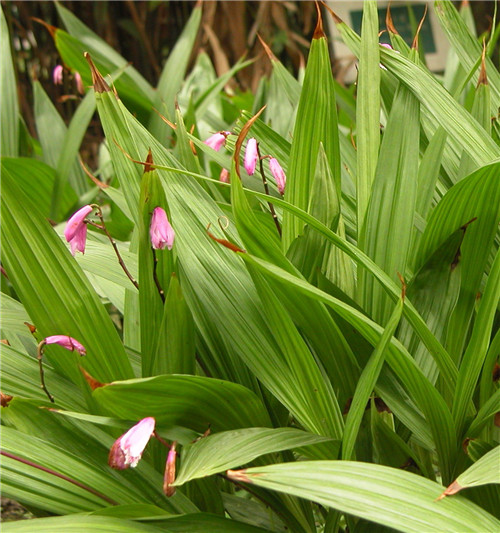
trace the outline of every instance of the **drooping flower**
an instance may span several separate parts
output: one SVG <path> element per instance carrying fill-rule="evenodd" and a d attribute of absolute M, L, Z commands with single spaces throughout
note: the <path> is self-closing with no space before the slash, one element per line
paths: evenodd
<path fill-rule="evenodd" d="M 71 246 L 71 251 L 74 256 L 77 250 L 84 253 L 85 249 L 87 230 L 87 226 L 85 222 L 86 217 L 94 208 L 90 205 L 86 205 L 73 214 L 67 223 L 64 232 L 65 237 L 67 241 Z"/>
<path fill-rule="evenodd" d="M 255 171 L 256 164 L 258 159 L 258 155 L 257 142 L 255 138 L 250 138 L 247 143 L 244 160 L 244 166 L 246 170 L 249 175 L 253 175 Z"/>
<path fill-rule="evenodd" d="M 153 249 L 162 249 L 167 248 L 171 251 L 174 241 L 175 233 L 168 220 L 165 210 L 160 207 L 156 207 L 153 211 L 150 227 L 150 236 Z"/>
<path fill-rule="evenodd" d="M 232 132 L 226 131 L 219 131 L 208 138 L 203 142 L 212 148 L 216 151 L 219 151 L 222 146 L 224 146 L 227 137 Z"/>
<path fill-rule="evenodd" d="M 145 448 L 155 430 L 155 419 L 152 417 L 147 417 L 140 421 L 115 441 L 110 450 L 108 459 L 108 463 L 112 468 L 122 470 L 131 467 L 136 467 L 143 454 Z"/>
<path fill-rule="evenodd" d="M 229 183 L 230 181 L 230 175 L 229 171 L 225 168 L 222 168 L 221 172 L 220 173 L 219 180 L 224 183 Z"/>
<path fill-rule="evenodd" d="M 285 173 L 283 169 L 279 163 L 275 158 L 270 158 L 269 161 L 270 170 L 273 176 L 276 181 L 279 193 L 282 195 L 284 194 L 286 182 L 286 177 Z"/>
<path fill-rule="evenodd" d="M 53 335 L 45 338 L 43 342 L 46 344 L 57 344 L 68 350 L 72 351 L 76 351 L 82 356 L 86 355 L 86 348 L 75 339 L 69 336 L 65 335 Z"/>
<path fill-rule="evenodd" d="M 62 85 L 63 81 L 63 67 L 62 65 L 58 65 L 53 69 L 52 76 L 52 77 L 54 85 Z"/>
<path fill-rule="evenodd" d="M 85 91 L 82 79 L 79 73 L 77 72 L 75 72 L 74 77 L 77 89 L 80 94 L 83 95 Z"/>

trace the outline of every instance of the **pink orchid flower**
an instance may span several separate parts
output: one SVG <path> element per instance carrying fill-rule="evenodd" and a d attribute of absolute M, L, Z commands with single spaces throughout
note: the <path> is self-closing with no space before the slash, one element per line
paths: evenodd
<path fill-rule="evenodd" d="M 76 351 L 82 356 L 86 355 L 86 348 L 75 339 L 69 336 L 65 335 L 55 335 L 44 338 L 44 344 L 57 344 L 68 350 L 72 351 Z"/>
<path fill-rule="evenodd" d="M 203 142 L 212 148 L 218 152 L 225 143 L 227 137 L 232 132 L 226 131 L 219 131 L 208 138 Z"/>
<path fill-rule="evenodd" d="M 136 467 L 143 454 L 144 450 L 155 430 L 155 419 L 152 417 L 147 417 L 140 421 L 115 441 L 110 450 L 108 459 L 108 463 L 112 468 L 122 470 L 131 467 Z"/>
<path fill-rule="evenodd" d="M 52 78 L 54 85 L 62 85 L 63 83 L 63 66 L 61 65 L 57 65 L 53 70 L 52 74 Z"/>
<path fill-rule="evenodd" d="M 156 207 L 153 211 L 150 227 L 150 236 L 153 249 L 162 249 L 167 248 L 171 251 L 174 241 L 175 233 L 168 220 L 165 210 L 160 207 Z"/>
<path fill-rule="evenodd" d="M 68 243 L 70 243 L 71 249 L 71 253 L 75 256 L 76 251 L 85 252 L 85 248 L 87 232 L 87 226 L 85 222 L 86 216 L 92 212 L 93 208 L 91 205 L 86 205 L 73 214 L 67 223 L 64 232 L 65 237 Z"/>

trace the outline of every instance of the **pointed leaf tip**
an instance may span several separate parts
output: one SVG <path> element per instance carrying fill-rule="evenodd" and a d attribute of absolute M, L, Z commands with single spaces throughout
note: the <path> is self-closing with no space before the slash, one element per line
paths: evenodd
<path fill-rule="evenodd" d="M 84 56 L 89 64 L 91 70 L 93 86 L 95 92 L 99 93 L 110 92 L 111 90 L 98 70 L 93 62 L 91 57 L 89 53 L 85 51 Z"/>
<path fill-rule="evenodd" d="M 417 29 L 412 45 L 412 49 L 418 49 L 418 41 L 420 32 L 424 22 L 427 14 L 428 6 L 426 3 L 423 15 L 421 20 L 417 28 Z"/>
<path fill-rule="evenodd" d="M 313 39 L 318 39 L 322 37 L 326 37 L 326 36 L 323 29 L 323 25 L 321 11 L 318 0 L 315 3 L 317 11 L 318 19 L 316 27 L 313 35 Z"/>
<path fill-rule="evenodd" d="M 457 493 L 463 489 L 465 487 L 463 487 L 456 481 L 453 482 L 453 483 L 449 485 L 445 491 L 437 498 L 437 502 L 447 496 L 453 495 Z"/>
<path fill-rule="evenodd" d="M 485 61 L 486 55 L 486 42 L 487 41 L 483 40 L 483 50 L 481 60 L 481 65 L 480 72 L 477 85 L 478 87 L 481 85 L 488 85 L 488 80 L 486 70 L 486 65 Z"/>
<path fill-rule="evenodd" d="M 151 167 L 154 163 L 153 162 L 153 158 L 151 149 L 149 149 L 148 152 L 144 166 L 144 173 L 150 172 L 151 171 Z"/>
<path fill-rule="evenodd" d="M 389 2 L 387 6 L 386 17 L 386 21 L 385 19 L 387 31 L 395 35 L 398 35 L 398 32 L 394 25 L 390 8 L 391 2 Z"/>
<path fill-rule="evenodd" d="M 327 9 L 334 20 L 335 24 L 342 24 L 343 22 L 343 20 L 329 7 L 326 3 L 322 1 L 322 5 Z"/>
<path fill-rule="evenodd" d="M 271 61 L 277 61 L 277 59 L 271 49 L 259 34 L 257 32 L 257 36 L 266 53 Z"/>
<path fill-rule="evenodd" d="M 92 376 L 81 366 L 79 368 L 85 379 L 89 385 L 92 391 L 97 389 L 98 388 L 103 387 L 110 384 L 100 382 L 97 380 Z"/>
<path fill-rule="evenodd" d="M 246 474 L 246 469 L 243 470 L 228 470 L 227 469 L 226 474 L 228 478 L 234 481 L 247 483 L 251 483 L 250 479 L 249 478 Z"/>

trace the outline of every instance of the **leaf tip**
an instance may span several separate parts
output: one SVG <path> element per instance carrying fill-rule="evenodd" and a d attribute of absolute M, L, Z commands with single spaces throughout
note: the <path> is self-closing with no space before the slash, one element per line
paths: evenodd
<path fill-rule="evenodd" d="M 233 481 L 249 483 L 251 483 L 250 479 L 246 474 L 246 469 L 242 469 L 244 470 L 227 470 L 226 473 L 227 477 Z"/>
<path fill-rule="evenodd" d="M 108 385 L 108 383 L 104 383 L 100 382 L 92 376 L 81 366 L 79 366 L 79 368 L 85 379 L 89 385 L 92 391 L 96 390 L 98 388 Z"/>
<path fill-rule="evenodd" d="M 112 91 L 96 67 L 89 53 L 84 51 L 84 56 L 88 63 L 91 71 L 93 87 L 95 92 L 100 93 L 108 92 Z"/>
<path fill-rule="evenodd" d="M 318 39 L 326 36 L 324 32 L 323 25 L 321 10 L 319 4 L 320 3 L 316 0 L 315 2 L 317 13 L 318 18 L 316 27 L 314 31 L 313 38 L 314 39 Z"/>
<path fill-rule="evenodd" d="M 456 480 L 446 488 L 446 490 L 435 500 L 437 501 L 441 500 L 447 496 L 453 495 L 457 493 L 463 489 L 465 487 L 462 487 Z"/>
<path fill-rule="evenodd" d="M 334 20 L 335 24 L 343 24 L 343 20 L 324 2 L 322 1 L 323 6 L 326 8 Z"/>

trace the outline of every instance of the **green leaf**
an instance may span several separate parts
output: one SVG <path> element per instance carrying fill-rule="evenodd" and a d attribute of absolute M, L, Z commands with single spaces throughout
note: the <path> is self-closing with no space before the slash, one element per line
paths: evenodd
<path fill-rule="evenodd" d="M 54 185 L 58 179 L 57 173 L 52 167 L 41 161 L 31 158 L 14 158 L 2 157 L 1 163 L 3 172 L 8 172 L 22 189 L 32 202 L 36 204 L 44 216 L 48 218 L 51 214 L 51 202 Z M 72 206 L 76 203 L 78 198 L 74 191 L 69 185 L 65 184 L 61 189 L 61 193 L 59 214 L 67 213 Z"/>
<path fill-rule="evenodd" d="M 403 295 L 395 308 L 374 351 L 364 368 L 359 379 L 348 413 L 343 437 L 342 450 L 342 458 L 348 460 L 352 458 L 356 439 L 365 409 L 370 396 L 375 386 L 384 362 L 386 349 L 393 336 L 401 318 L 404 300 Z"/>
<path fill-rule="evenodd" d="M 320 504 L 406 532 L 419 533 L 426 531 L 454 532 L 458 531 L 483 532 L 496 532 L 500 526 L 500 521 L 473 503 L 459 497 L 438 502 L 434 501 L 442 491 L 442 487 L 436 483 L 416 475 L 396 469 L 373 464 L 344 461 L 316 461 L 312 462 L 289 463 L 251 468 L 230 476 L 239 481 L 248 482 L 252 486 L 262 487 L 312 500 Z"/>
<path fill-rule="evenodd" d="M 415 262 L 417 269 L 421 266 L 426 257 L 460 227 L 477 218 L 467 226 L 462 244 L 460 248 L 461 286 L 460 295 L 448 329 L 448 343 L 451 356 L 458 361 L 461 355 L 476 297 L 487 263 L 500 218 L 500 191 L 497 178 L 500 163 L 496 162 L 481 168 L 452 187 L 439 203 L 432 213 L 421 239 Z"/>
<path fill-rule="evenodd" d="M 75 159 L 78 155 L 78 151 L 91 119 L 95 112 L 95 99 L 93 91 L 89 91 L 85 96 L 75 112 L 66 133 L 57 163 L 56 179 L 54 185 L 51 213 L 52 217 L 56 218 L 58 214 L 64 215 L 66 212 L 63 205 L 60 206 L 62 193 L 67 182 L 71 183 L 78 195 L 84 194 L 87 190 L 87 186 L 86 179 L 78 166 L 79 174 L 73 175 L 75 171 Z"/>
<path fill-rule="evenodd" d="M 500 444 L 484 455 L 458 477 L 455 482 L 462 488 L 465 488 L 487 484 L 491 483 L 500 484 Z"/>
<path fill-rule="evenodd" d="M 358 80 L 356 107 L 357 172 L 356 177 L 357 219 L 358 237 L 364 228 L 366 213 L 372 192 L 372 185 L 375 178 L 380 140 L 380 77 L 378 35 L 378 14 L 376 1 L 365 1 L 363 7 L 363 12 L 360 53 L 358 69 Z"/>
<path fill-rule="evenodd" d="M 74 515 L 36 519 L 4 523 L 1 528 L 7 533 L 32 533 L 34 527 L 38 533 L 87 533 L 90 531 L 97 531 L 101 533 L 157 533 L 162 530 L 165 533 L 169 533 L 169 530 L 159 529 L 151 525 L 143 524 L 136 522 L 112 517 L 85 515 Z"/>
<path fill-rule="evenodd" d="M 243 430 L 228 431 L 211 435 L 183 448 L 182 453 L 182 464 L 176 478 L 175 485 L 179 486 L 193 479 L 212 475 L 222 471 L 249 463 L 258 457 L 262 455 L 328 441 L 327 438 L 291 428 L 279 428 L 275 429 L 261 428 L 247 428 Z"/>
<path fill-rule="evenodd" d="M 193 10 L 183 30 L 169 56 L 164 66 L 156 89 L 153 107 L 162 113 L 170 120 L 174 120 L 174 106 L 177 95 L 183 82 L 188 63 L 196 38 L 201 20 L 202 10 L 201 5 L 196 5 Z M 170 127 L 163 121 L 154 110 L 151 113 L 149 124 L 149 131 L 159 140 L 165 144 L 171 132 Z"/>
<path fill-rule="evenodd" d="M 10 36 L 2 5 L 0 12 L 0 28 L 2 56 L 0 66 L 0 85 L 2 88 L 2 104 L 0 107 L 1 140 L 0 151 L 1 156 L 16 157 L 19 155 L 19 106 L 17 94 L 17 87 L 11 47 Z"/>
<path fill-rule="evenodd" d="M 216 379 L 197 376 L 175 375 L 165 375 L 149 378 L 137 379 L 113 383 L 95 390 L 93 396 L 106 411 L 120 418 L 128 419 L 132 418 L 139 419 L 149 416 L 154 416 L 159 424 L 184 425 L 202 433 L 210 426 L 214 431 L 256 426 L 270 426 L 268 414 L 258 397 L 249 390 L 238 384 Z"/>
<path fill-rule="evenodd" d="M 397 281 L 397 274 L 405 275 L 412 236 L 417 187 L 417 175 L 419 152 L 419 102 L 407 88 L 400 84 L 397 89 L 383 138 L 379 157 L 363 227 L 360 231 L 359 246 L 379 266 L 393 279 Z M 383 325 L 387 321 L 392 303 L 383 289 L 366 270 L 360 270 L 358 276 L 358 298 L 362 298 L 364 311 L 376 321 Z"/>
<path fill-rule="evenodd" d="M 117 332 L 108 314 L 83 273 L 57 235 L 38 211 L 37 207 L 27 198 L 8 172 L 2 174 L 2 260 L 11 282 L 42 337 L 59 334 L 71 335 L 87 348 L 87 355 L 83 361 L 77 355 L 55 347 L 47 347 L 45 353 L 54 368 L 76 383 L 84 383 L 78 367 L 80 363 L 97 379 L 103 381 L 131 377 L 132 370 Z"/>
<path fill-rule="evenodd" d="M 340 184 L 340 160 L 339 139 L 335 95 L 327 40 L 323 33 L 320 23 L 312 41 L 297 113 L 287 174 L 286 198 L 290 203 L 303 209 L 308 209 L 310 199 L 312 178 L 315 173 L 320 142 L 323 143 L 328 161 L 331 168 L 335 183 Z M 283 220 L 283 250 L 287 250 L 292 242 L 302 231 L 303 224 L 289 212 L 285 212 Z"/>
<path fill-rule="evenodd" d="M 452 410 L 457 426 L 457 432 L 459 436 L 464 428 L 468 405 L 472 398 L 484 361 L 486 357 L 491 336 L 495 317 L 500 299 L 500 250 L 498 250 L 486 283 L 484 293 L 481 299 L 471 337 L 461 363 L 457 383 Z"/>

